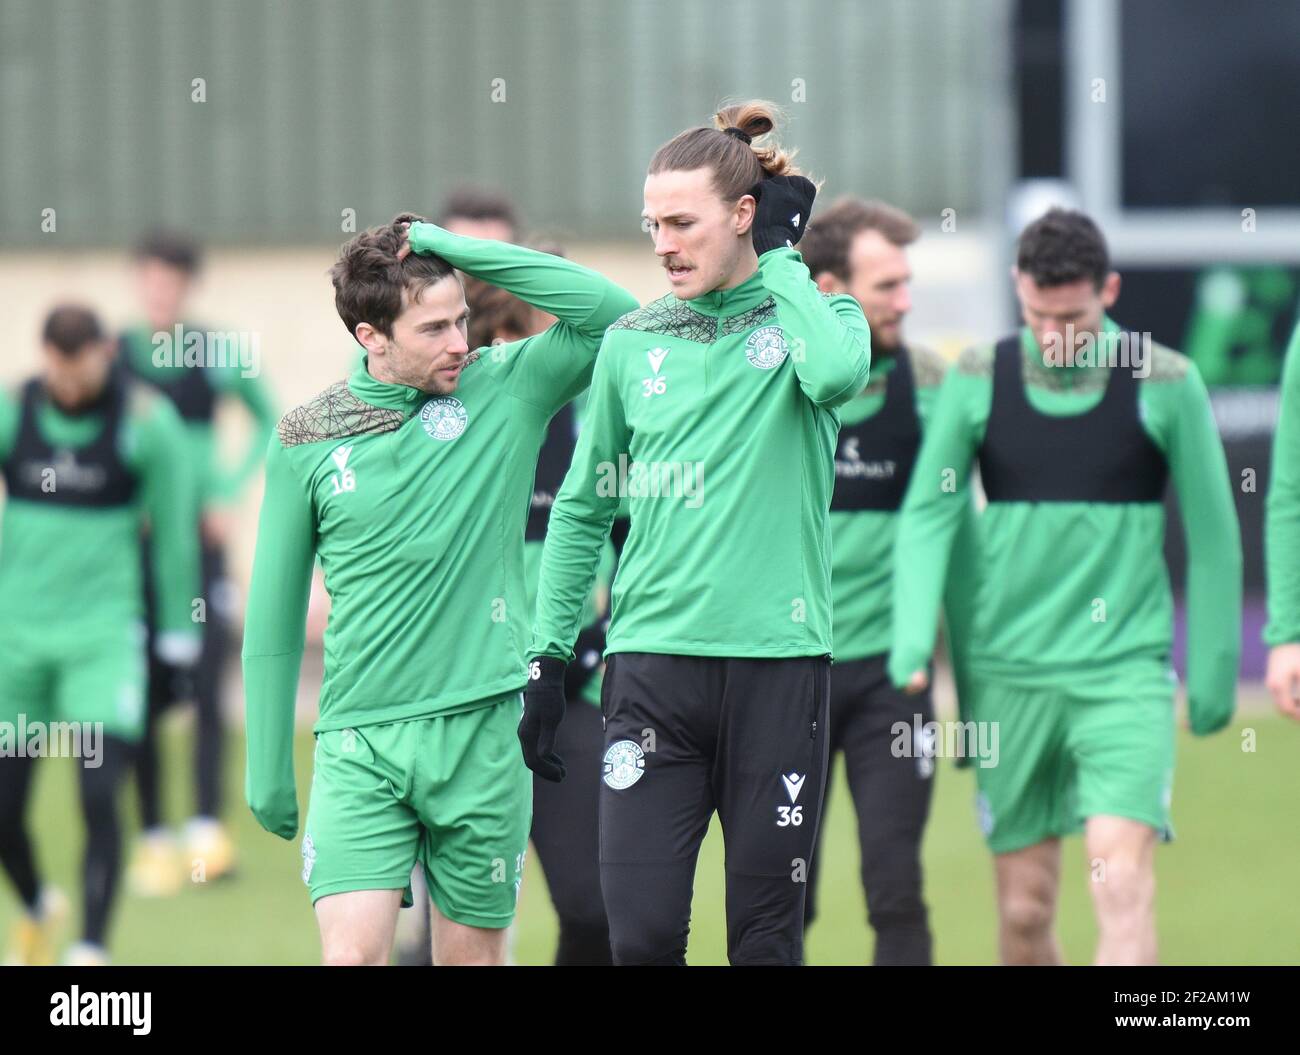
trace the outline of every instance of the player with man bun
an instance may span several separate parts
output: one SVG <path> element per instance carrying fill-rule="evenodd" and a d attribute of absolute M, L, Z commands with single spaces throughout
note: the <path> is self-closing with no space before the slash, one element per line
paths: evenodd
<path fill-rule="evenodd" d="M 600 811 L 601 876 L 614 959 L 617 964 L 684 964 L 696 856 L 712 815 L 718 811 L 726 839 L 728 946 L 732 964 L 800 964 L 806 881 L 824 786 L 831 627 L 829 507 L 839 407 L 867 383 L 870 333 L 859 305 L 849 296 L 822 297 L 794 247 L 808 220 L 817 190 L 779 146 L 754 143 L 774 130 L 775 108 L 753 101 L 721 110 L 710 127 L 689 128 L 659 149 L 649 165 L 643 214 L 673 292 L 614 323 L 600 351 L 575 459 L 552 509 L 543 559 L 521 744 L 529 765 L 545 778 L 562 779 L 566 770 L 553 745 L 565 706 L 563 683 L 601 550 L 623 495 L 627 500 L 631 527 L 616 574 L 602 699 L 606 724 Z"/>

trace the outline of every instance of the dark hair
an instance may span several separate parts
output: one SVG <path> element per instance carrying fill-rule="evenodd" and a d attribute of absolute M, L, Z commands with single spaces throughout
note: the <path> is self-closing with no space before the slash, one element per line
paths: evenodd
<path fill-rule="evenodd" d="M 43 327 L 42 340 L 67 357 L 75 356 L 86 344 L 103 340 L 105 335 L 98 316 L 92 309 L 77 304 L 62 304 L 53 308 L 46 317 Z"/>
<path fill-rule="evenodd" d="M 136 261 L 156 260 L 192 276 L 199 272 L 202 262 L 202 252 L 197 241 L 187 234 L 172 230 L 160 229 L 148 233 L 137 243 L 134 254 Z"/>
<path fill-rule="evenodd" d="M 469 317 L 466 340 L 471 348 L 479 348 L 490 344 L 503 330 L 518 336 L 526 336 L 533 319 L 531 306 L 504 290 L 479 280 L 468 279 L 464 281 Z"/>
<path fill-rule="evenodd" d="M 405 236 L 402 224 L 424 220 L 415 213 L 398 214 L 390 224 L 360 233 L 341 248 L 338 260 L 331 269 L 337 310 L 348 332 L 354 336 L 358 324 L 365 322 L 387 336 L 392 336 L 392 324 L 402 311 L 402 291 L 406 291 L 410 300 L 417 301 L 428 286 L 454 274 L 452 267 L 443 259 L 434 255 L 411 253 L 399 262 L 397 255 Z"/>
<path fill-rule="evenodd" d="M 915 242 L 920 235 L 920 229 L 915 220 L 905 211 L 878 200 L 865 201 L 851 196 L 845 196 L 838 199 L 809 223 L 799 247 L 800 253 L 813 278 L 823 272 L 830 272 L 842 281 L 847 281 L 850 276 L 848 257 L 851 245 L 858 234 L 867 230 L 877 231 L 893 245 L 903 247 Z"/>
<path fill-rule="evenodd" d="M 658 149 L 651 160 L 647 173 L 654 174 L 666 171 L 688 171 L 703 168 L 712 169 L 714 189 L 724 201 L 735 201 L 748 192 L 762 179 L 773 176 L 802 174 L 793 162 L 795 151 L 784 151 L 777 143 L 761 146 L 751 144 L 724 129 L 735 128 L 750 139 L 758 139 L 773 132 L 781 113 L 774 104 L 760 100 L 722 107 L 714 115 L 714 127 L 696 127 L 682 132 Z"/>
<path fill-rule="evenodd" d="M 514 205 L 505 195 L 471 186 L 453 188 L 444 201 L 436 223 L 445 227 L 450 220 L 457 219 L 498 221 L 508 225 L 515 234 L 518 230 L 518 218 Z"/>
<path fill-rule="evenodd" d="M 1037 285 L 1047 287 L 1064 285 L 1088 278 L 1099 290 L 1110 271 L 1109 253 L 1104 236 L 1093 220 L 1082 212 L 1055 207 L 1028 225 L 1018 239 L 1017 271 L 1032 278 Z"/>

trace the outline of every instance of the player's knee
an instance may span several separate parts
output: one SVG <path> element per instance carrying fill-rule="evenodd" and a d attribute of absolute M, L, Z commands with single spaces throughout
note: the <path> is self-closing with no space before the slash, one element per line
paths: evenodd
<path fill-rule="evenodd" d="M 613 963 L 608 928 L 602 916 L 599 922 L 576 924 L 570 921 L 561 920 L 556 959 L 556 966 L 607 966 Z"/>
<path fill-rule="evenodd" d="M 684 965 L 687 941 L 687 928 L 671 920 L 640 915 L 640 918 L 625 918 L 616 924 L 612 917 L 610 923 L 609 940 L 613 960 L 616 965 Z"/>
<path fill-rule="evenodd" d="M 472 967 L 477 966 L 503 966 L 505 962 L 504 952 L 479 948 L 472 949 L 466 948 L 450 949 L 445 953 L 439 953 L 436 965 L 441 966 Z"/>
<path fill-rule="evenodd" d="M 1092 888 L 1094 902 L 1103 921 L 1109 917 L 1125 917 L 1148 910 L 1154 900 L 1154 876 L 1150 868 L 1137 861 L 1122 856 L 1106 862 L 1105 872 L 1095 872 Z"/>
<path fill-rule="evenodd" d="M 1053 900 L 1043 892 L 1031 891 L 1017 891 L 1003 897 L 1000 904 L 1000 913 L 1003 927 L 1022 937 L 1031 937 L 1040 935 L 1051 927 L 1053 916 Z"/>
<path fill-rule="evenodd" d="M 897 895 L 892 898 L 880 900 L 867 909 L 867 919 L 871 925 L 871 929 L 878 933 L 882 930 L 907 930 L 927 925 L 926 905 L 920 897 L 920 891 L 898 891 Z"/>
<path fill-rule="evenodd" d="M 337 942 L 324 949 L 323 962 L 325 966 L 379 966 L 387 963 L 387 959 L 382 950 L 361 943 L 347 942 Z"/>
<path fill-rule="evenodd" d="M 797 966 L 801 964 L 803 956 L 802 936 L 789 931 L 775 933 L 749 933 L 740 937 L 729 951 L 728 958 L 732 966 Z"/>

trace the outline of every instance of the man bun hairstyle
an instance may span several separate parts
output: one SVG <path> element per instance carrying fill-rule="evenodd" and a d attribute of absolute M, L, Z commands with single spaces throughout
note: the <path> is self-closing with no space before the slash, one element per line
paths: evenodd
<path fill-rule="evenodd" d="M 1101 231 L 1092 219 L 1082 212 L 1055 207 L 1041 217 L 1027 225 L 1019 237 L 1017 251 L 1017 269 L 1043 288 L 1073 283 L 1085 278 L 1091 280 L 1095 288 L 1100 289 L 1111 270 L 1107 244 Z"/>
<path fill-rule="evenodd" d="M 721 107 L 713 116 L 713 127 L 695 127 L 682 132 L 657 150 L 650 162 L 649 174 L 671 171 L 688 171 L 703 168 L 712 169 L 714 189 L 724 201 L 733 202 L 752 190 L 761 180 L 769 177 L 803 175 L 794 162 L 796 151 L 783 149 L 775 140 L 759 143 L 775 131 L 783 115 L 775 104 L 761 99 Z"/>
<path fill-rule="evenodd" d="M 364 321 L 386 336 L 392 337 L 392 325 L 403 309 L 402 294 L 405 289 L 410 302 L 418 301 L 426 288 L 454 274 L 452 267 L 443 259 L 434 255 L 411 253 L 399 262 L 397 255 L 405 239 L 404 225 L 414 222 L 424 222 L 424 218 L 414 213 L 401 213 L 387 225 L 366 230 L 344 245 L 330 273 L 335 290 L 336 308 L 348 332 L 355 337 L 356 327 Z"/>

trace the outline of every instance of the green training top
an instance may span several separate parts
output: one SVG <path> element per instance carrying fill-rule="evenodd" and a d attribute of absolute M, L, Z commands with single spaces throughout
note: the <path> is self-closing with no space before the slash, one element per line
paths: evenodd
<path fill-rule="evenodd" d="M 1268 620 L 1263 639 L 1270 645 L 1300 642 L 1300 326 L 1296 327 L 1288 347 L 1284 367 L 1272 459 L 1270 485 L 1267 499 L 1265 537 L 1268 601 Z"/>
<path fill-rule="evenodd" d="M 830 516 L 832 535 L 832 577 L 834 654 L 838 662 L 863 659 L 889 652 L 892 634 L 893 564 L 898 515 L 896 511 L 831 509 Z M 905 347 L 914 380 L 916 414 L 923 429 L 930 418 L 939 387 L 950 365 L 942 356 L 924 347 Z M 876 415 L 883 408 L 886 382 L 896 365 L 896 355 L 876 357 L 868 386 L 839 410 L 842 428 L 855 425 Z M 974 508 L 968 503 L 966 523 L 958 537 L 944 595 L 945 613 L 950 624 L 958 625 L 970 591 L 964 588 L 969 580 L 964 556 L 973 542 Z"/>
<path fill-rule="evenodd" d="M 156 543 L 150 549 L 160 642 L 185 642 L 172 659 L 193 658 L 200 635 L 191 603 L 199 596 L 198 549 L 191 518 L 192 492 L 184 452 L 183 425 L 168 400 L 141 385 L 130 384 L 117 442 L 121 460 L 139 481 L 133 500 L 127 507 L 80 508 L 11 497 L 6 500 L 0 532 L 0 624 L 34 628 L 65 644 L 72 655 L 85 640 L 121 633 L 122 625 L 143 618 L 140 530 L 147 519 Z M 36 408 L 37 428 L 48 443 L 74 452 L 95 442 L 104 424 L 103 413 L 66 414 L 46 398 Z M 22 410 L 21 393 L 0 389 L 0 462 L 8 458 L 16 441 Z"/>
<path fill-rule="evenodd" d="M 1094 685 L 1098 692 L 1114 692 L 1124 670 L 1168 661 L 1172 644 L 1172 599 L 1163 553 L 1165 514 L 1160 503 L 992 502 L 979 518 L 980 579 L 969 648 L 971 675 L 1038 687 Z M 1175 352 L 1152 343 L 1149 374 L 1137 386 L 1141 425 L 1164 456 L 1183 509 L 1188 555 L 1188 694 L 1192 730 L 1203 734 L 1224 726 L 1233 713 L 1240 642 L 1242 549 L 1226 462 L 1204 385 L 1193 363 Z M 895 634 L 889 669 L 894 684 L 902 685 L 929 658 L 950 544 L 966 501 L 970 468 L 982 441 L 991 403 L 993 348 L 987 345 L 964 353 L 942 387 L 903 507 L 895 558 Z M 1039 412 L 1052 415 L 1081 414 L 1100 402 L 1110 374 L 1105 364 L 1047 367 L 1028 328 L 1022 328 L 1023 373 L 1028 401 Z M 1107 332 L 1119 332 L 1107 318 Z"/>
<path fill-rule="evenodd" d="M 570 658 L 599 556 L 622 494 L 628 497 L 630 533 L 615 577 L 607 654 L 629 651 L 720 657 L 789 657 L 832 653 L 829 511 L 839 407 L 865 386 L 869 367 L 869 331 L 859 305 L 849 295 L 821 296 L 797 252 L 786 247 L 762 254 L 757 272 L 738 286 L 683 302 L 670 294 L 619 320 L 606 335 L 596 366 L 575 458 L 551 512 L 544 552 L 532 653 Z"/>
<path fill-rule="evenodd" d="M 164 392 L 188 370 L 200 370 L 204 383 L 213 388 L 216 399 L 233 398 L 243 403 L 252 417 L 253 429 L 241 456 L 229 467 L 222 467 L 217 456 L 215 422 L 211 419 L 182 419 L 190 475 L 195 482 L 194 495 L 199 511 L 211 505 L 235 501 L 261 463 L 263 453 L 277 420 L 274 403 L 259 374 L 261 364 L 254 357 L 246 367 L 238 361 L 237 351 L 226 338 L 235 339 L 234 334 L 216 333 L 210 342 L 205 332 L 202 351 L 213 356 L 213 363 L 188 367 L 175 359 L 184 353 L 184 348 L 176 349 L 174 358 L 156 354 L 153 335 L 147 327 L 137 326 L 125 331 L 123 338 L 132 369 L 141 377 L 158 385 Z M 195 327 L 182 325 L 182 333 L 198 332 Z"/>
<path fill-rule="evenodd" d="M 605 327 L 636 304 L 630 295 L 601 276 L 568 260 L 503 243 L 457 236 L 430 224 L 413 224 L 409 241 L 415 252 L 436 253 L 455 268 L 507 290 L 560 320 L 539 336 L 476 351 L 452 396 L 433 396 L 406 386 L 378 381 L 363 367 L 283 418 L 267 449 L 267 477 L 245 626 L 243 651 L 248 731 L 247 799 L 262 826 L 290 839 L 298 828 L 292 764 L 293 715 L 313 561 L 318 554 L 332 605 L 325 641 L 325 667 L 316 732 L 467 710 L 524 687 L 528 613 L 523 574 L 524 531 L 538 458 L 549 418 L 586 386 Z"/>

